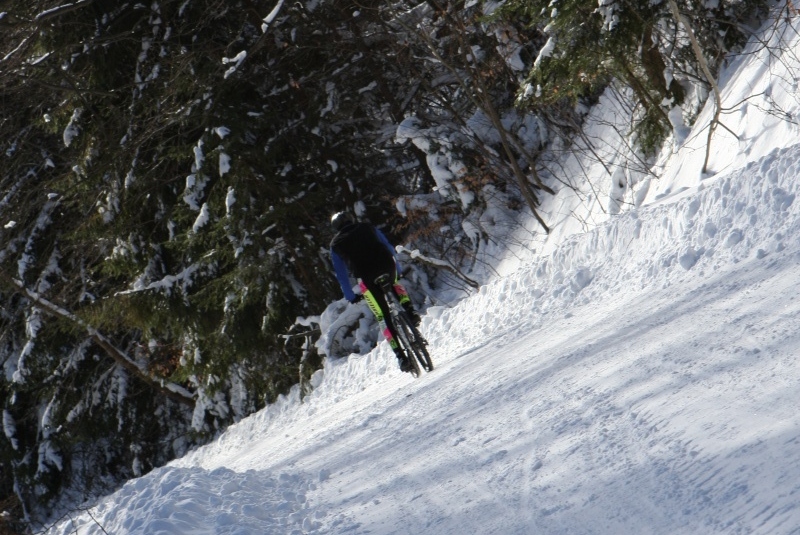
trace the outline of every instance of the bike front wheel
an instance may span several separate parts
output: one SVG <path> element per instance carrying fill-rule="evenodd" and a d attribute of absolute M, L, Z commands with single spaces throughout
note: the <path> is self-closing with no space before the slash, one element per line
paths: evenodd
<path fill-rule="evenodd" d="M 426 342 L 417 329 L 413 326 L 405 315 L 398 315 L 396 322 L 400 333 L 400 337 L 403 342 L 403 348 L 407 356 L 415 367 L 424 369 L 428 372 L 432 371 L 434 367 L 426 346 Z"/>

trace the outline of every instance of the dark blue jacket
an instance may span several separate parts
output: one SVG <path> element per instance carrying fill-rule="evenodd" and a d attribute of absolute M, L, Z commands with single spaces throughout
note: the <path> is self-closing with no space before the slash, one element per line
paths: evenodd
<path fill-rule="evenodd" d="M 396 278 L 399 268 L 396 259 L 395 249 L 381 231 L 366 223 L 359 222 L 343 227 L 331 241 L 330 252 L 337 279 L 346 298 L 351 301 L 355 298 L 349 279 L 348 273 L 361 280 L 369 287 L 373 287 L 375 278 L 386 273 Z"/>

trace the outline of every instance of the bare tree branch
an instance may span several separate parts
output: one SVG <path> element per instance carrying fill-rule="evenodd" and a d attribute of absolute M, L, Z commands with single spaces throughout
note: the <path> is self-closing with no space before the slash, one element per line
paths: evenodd
<path fill-rule="evenodd" d="M 716 109 L 713 117 L 709 125 L 709 131 L 705 157 L 702 169 L 703 174 L 707 171 L 708 162 L 710 155 L 710 151 L 711 139 L 716 128 L 719 124 L 719 117 L 722 109 L 721 92 L 715 78 L 712 74 L 707 61 L 704 56 L 698 40 L 689 22 L 684 15 L 680 13 L 676 0 L 669 0 L 669 5 L 673 16 L 678 23 L 683 25 L 690 40 L 693 51 L 706 79 L 713 91 Z"/>

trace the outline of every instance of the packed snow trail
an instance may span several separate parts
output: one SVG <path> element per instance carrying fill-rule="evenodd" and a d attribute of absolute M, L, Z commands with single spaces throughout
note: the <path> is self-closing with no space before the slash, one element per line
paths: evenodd
<path fill-rule="evenodd" d="M 774 152 L 730 176 L 708 179 L 702 186 L 633 213 L 620 216 L 593 231 L 569 239 L 551 255 L 488 285 L 453 309 L 435 309 L 422 321 L 438 368 L 417 381 L 398 371 L 385 345 L 367 356 L 328 362 L 314 392 L 301 404 L 289 398 L 231 427 L 218 441 L 128 484 L 91 512 L 108 533 L 197 534 L 369 533 L 373 534 L 542 533 L 553 534 L 796 533 L 800 526 L 800 415 L 796 409 L 800 391 L 800 299 L 800 203 L 795 202 L 800 172 L 800 144 Z M 54 529 L 50 533 L 103 533 L 85 514 Z"/>

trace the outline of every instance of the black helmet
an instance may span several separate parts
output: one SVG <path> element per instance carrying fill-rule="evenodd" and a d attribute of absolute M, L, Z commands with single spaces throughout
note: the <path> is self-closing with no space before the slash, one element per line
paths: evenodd
<path fill-rule="evenodd" d="M 345 227 L 349 225 L 354 223 L 354 219 L 349 213 L 345 212 L 338 212 L 331 217 L 331 225 L 334 231 L 338 232 Z"/>

